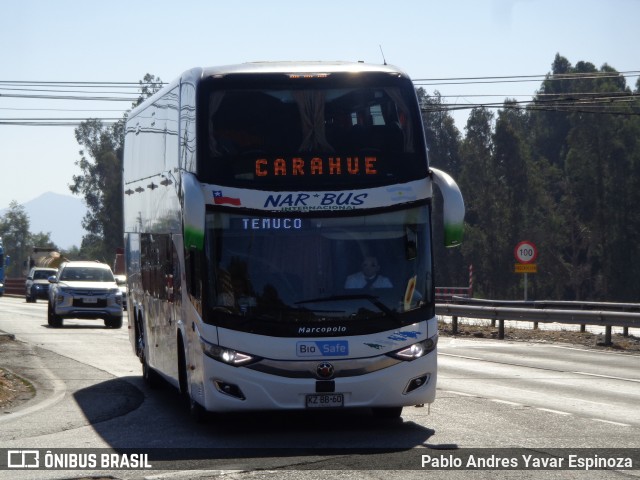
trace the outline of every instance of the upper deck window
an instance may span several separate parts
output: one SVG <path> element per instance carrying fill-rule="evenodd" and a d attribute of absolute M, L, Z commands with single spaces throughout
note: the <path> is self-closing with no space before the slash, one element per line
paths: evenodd
<path fill-rule="evenodd" d="M 426 157 L 413 86 L 408 80 L 386 75 L 374 75 L 365 82 L 360 79 L 332 74 L 328 76 L 302 79 L 289 76 L 270 76 L 212 79 L 206 83 L 200 96 L 201 114 L 200 118 L 201 132 L 209 141 L 200 148 L 199 174 L 205 182 L 254 188 L 324 188 L 343 184 L 368 186 L 388 184 L 418 178 L 426 174 Z"/>

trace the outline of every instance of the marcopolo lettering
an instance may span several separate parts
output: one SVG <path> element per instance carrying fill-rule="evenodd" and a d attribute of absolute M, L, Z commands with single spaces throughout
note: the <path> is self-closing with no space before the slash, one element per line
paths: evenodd
<path fill-rule="evenodd" d="M 346 326 L 333 326 L 329 327 L 298 327 L 298 335 L 315 334 L 341 333 L 345 333 L 347 330 Z"/>

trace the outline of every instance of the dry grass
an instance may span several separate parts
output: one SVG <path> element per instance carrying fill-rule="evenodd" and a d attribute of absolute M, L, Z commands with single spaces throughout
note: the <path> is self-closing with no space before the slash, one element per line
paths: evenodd
<path fill-rule="evenodd" d="M 613 334 L 611 338 L 611 345 L 605 345 L 605 339 L 604 334 L 599 334 L 561 329 L 534 329 L 505 327 L 505 336 L 503 340 L 546 343 L 563 343 L 583 346 L 591 348 L 616 350 L 640 353 L 640 338 L 632 335 L 625 337 L 619 334 Z M 451 324 L 440 321 L 439 325 L 441 336 L 455 336 L 465 338 L 477 338 L 498 339 L 498 328 L 487 324 L 468 324 L 458 323 L 458 334 L 453 334 Z"/>
<path fill-rule="evenodd" d="M 0 409 L 6 409 L 15 405 L 31 399 L 35 395 L 35 391 L 33 387 L 30 383 L 8 371 L 0 368 Z"/>
<path fill-rule="evenodd" d="M 7 370 L 0 367 L 0 409 L 5 410 L 28 400 L 32 398 L 35 394 L 35 388 L 27 381 Z M 12 337 L 6 336 L 0 336 L 0 348 L 2 348 L 2 343 L 13 341 Z"/>

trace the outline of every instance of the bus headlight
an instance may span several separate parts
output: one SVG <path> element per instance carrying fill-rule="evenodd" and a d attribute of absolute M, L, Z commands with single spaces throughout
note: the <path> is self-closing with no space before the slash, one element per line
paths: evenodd
<path fill-rule="evenodd" d="M 215 360 L 219 361 L 223 363 L 235 366 L 243 366 L 258 361 L 259 358 L 248 354 L 231 349 L 212 344 L 206 341 L 201 338 L 200 340 L 202 348 L 204 354 Z"/>
<path fill-rule="evenodd" d="M 397 351 L 388 353 L 389 356 L 402 360 L 410 361 L 425 356 L 436 348 L 438 339 L 437 334 L 433 337 L 427 338 L 426 340 L 416 343 Z"/>

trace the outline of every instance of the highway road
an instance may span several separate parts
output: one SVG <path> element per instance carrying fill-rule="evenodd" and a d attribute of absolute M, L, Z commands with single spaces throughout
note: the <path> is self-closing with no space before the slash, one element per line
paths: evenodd
<path fill-rule="evenodd" d="M 28 304 L 21 298 L 0 297 L 0 331 L 14 334 L 17 341 L 1 344 L 0 365 L 32 381 L 39 392 L 31 402 L 0 415 L 0 452 L 4 449 L 86 449 L 100 453 L 110 448 L 120 452 L 161 450 L 173 454 L 174 462 L 156 461 L 151 470 L 99 470 L 88 472 L 57 470 L 0 470 L 0 478 L 23 479 L 63 479 L 103 475 L 116 479 L 213 478 L 236 479 L 290 478 L 334 478 L 475 478 L 497 478 L 492 468 L 437 469 L 424 472 L 439 461 L 446 463 L 450 453 L 465 453 L 488 463 L 498 456 L 519 464 L 500 471 L 500 478 L 603 478 L 640 477 L 640 356 L 621 352 L 607 352 L 564 345 L 440 337 L 438 396 L 432 407 L 406 407 L 401 420 L 377 421 L 367 412 L 262 412 L 213 418 L 205 424 L 194 424 L 176 392 L 168 387 L 151 391 L 142 381 L 140 365 L 128 342 L 127 321 L 121 330 L 105 329 L 101 321 L 67 320 L 61 330 L 46 326 L 46 302 Z M 633 457 L 633 469 L 586 470 L 582 467 L 526 470 L 525 457 L 535 460 L 541 455 L 557 459 L 575 450 L 580 458 Z"/>

